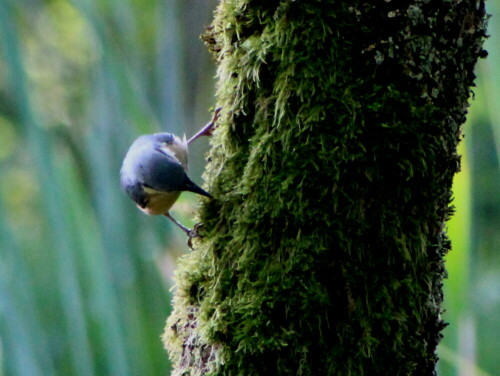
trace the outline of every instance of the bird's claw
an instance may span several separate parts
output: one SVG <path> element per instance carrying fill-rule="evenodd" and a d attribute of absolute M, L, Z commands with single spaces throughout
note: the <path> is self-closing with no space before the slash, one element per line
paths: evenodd
<path fill-rule="evenodd" d="M 203 223 L 199 222 L 201 223 L 197 223 L 188 233 L 187 231 L 188 239 L 187 245 L 192 249 L 193 249 L 192 242 L 193 238 L 197 238 L 200 237 L 201 239 L 202 235 L 199 232 L 200 229 L 204 227 Z"/>
<path fill-rule="evenodd" d="M 223 107 L 218 107 L 214 112 L 214 114 L 210 122 L 209 121 L 210 126 L 206 129 L 205 135 L 208 136 L 212 136 L 213 132 L 216 127 L 216 123 L 219 117 L 219 114 L 222 108 Z"/>

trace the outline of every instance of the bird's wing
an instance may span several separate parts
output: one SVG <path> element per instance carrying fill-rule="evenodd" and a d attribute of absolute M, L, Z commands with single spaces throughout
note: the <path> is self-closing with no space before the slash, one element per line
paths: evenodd
<path fill-rule="evenodd" d="M 159 191 L 171 192 L 172 191 L 181 191 L 185 189 L 186 181 L 189 180 L 183 167 L 174 157 L 165 153 L 160 149 L 154 149 L 144 157 L 140 167 L 139 176 L 139 181 L 146 186 Z"/>

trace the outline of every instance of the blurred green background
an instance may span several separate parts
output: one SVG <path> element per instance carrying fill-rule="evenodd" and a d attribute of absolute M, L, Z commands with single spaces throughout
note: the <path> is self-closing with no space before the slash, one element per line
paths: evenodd
<path fill-rule="evenodd" d="M 120 163 L 131 141 L 139 134 L 166 130 L 190 136 L 211 118 L 210 107 L 214 106 L 214 65 L 199 36 L 210 22 L 216 0 L 0 0 L 0 376 L 168 375 L 169 363 L 160 338 L 170 307 L 171 275 L 180 252 L 187 252 L 185 235 L 163 218 L 143 216 L 118 187 Z M 500 116 L 495 108 L 500 105 L 500 26 L 495 17 L 490 20 L 489 59 L 479 62 L 477 87 L 462 145 L 463 171 L 456 177 L 454 193 L 457 213 L 448 226 L 455 250 L 448 257 L 449 278 L 445 287 L 448 326 L 440 351 L 439 375 L 500 375 L 500 253 L 496 251 L 500 241 Z M 191 150 L 190 176 L 200 184 L 208 141 L 195 142 Z M 191 226 L 197 203 L 194 195 L 184 194 L 174 209 L 174 216 Z M 499 15 L 500 0 L 488 1 L 489 13 Z"/>
<path fill-rule="evenodd" d="M 211 20 L 216 1 L 196 0 L 0 0 L 0 375 L 80 375 L 167 375 L 170 366 L 160 338 L 170 309 L 170 278 L 179 250 L 188 252 L 185 235 L 163 218 L 143 216 L 119 189 L 119 171 L 124 154 L 134 138 L 140 134 L 167 130 L 189 136 L 212 118 L 209 108 L 215 105 L 213 92 L 215 68 L 210 56 L 199 37 Z M 203 140 L 193 144 L 190 176 L 200 184 L 208 142 Z M 197 203 L 194 195 L 185 194 L 172 213 L 190 226 Z"/>

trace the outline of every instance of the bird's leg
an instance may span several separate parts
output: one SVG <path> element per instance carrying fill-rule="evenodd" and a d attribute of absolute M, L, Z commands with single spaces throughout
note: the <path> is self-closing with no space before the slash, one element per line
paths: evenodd
<path fill-rule="evenodd" d="M 211 136 L 216 122 L 218 119 L 220 111 L 222 107 L 218 107 L 214 112 L 213 118 L 212 118 L 210 122 L 206 124 L 203 128 L 190 138 L 187 142 L 188 145 L 192 142 L 198 138 L 202 136 Z"/>
<path fill-rule="evenodd" d="M 203 228 L 203 224 L 200 223 L 196 224 L 192 230 L 182 225 L 181 223 L 171 216 L 169 212 L 167 212 L 163 214 L 165 216 L 184 231 L 188 237 L 188 241 L 187 243 L 190 248 L 193 249 L 192 240 L 192 239 L 196 237 L 200 237 L 198 231 L 202 226 Z"/>
<path fill-rule="evenodd" d="M 191 230 L 183 225 L 181 223 L 171 216 L 169 212 L 167 212 L 163 214 L 175 224 L 179 227 L 189 236 L 191 235 Z"/>

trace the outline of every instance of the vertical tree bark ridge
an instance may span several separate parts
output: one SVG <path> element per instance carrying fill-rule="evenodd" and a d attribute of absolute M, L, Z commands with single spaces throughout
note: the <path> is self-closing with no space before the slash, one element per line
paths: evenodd
<path fill-rule="evenodd" d="M 213 139 L 206 173 L 209 189 L 216 199 L 201 206 L 204 235 L 194 251 L 179 261 L 174 309 L 165 328 L 164 342 L 176 367 L 172 375 L 433 375 L 437 358 L 435 352 L 444 324 L 441 318 L 443 255 L 451 248 L 443 229 L 451 211 L 451 180 L 460 167 L 456 148 L 467 110 L 475 63 L 483 54 L 482 43 L 485 36 L 486 18 L 483 1 L 389 1 L 379 2 L 298 0 L 294 1 L 229 0 L 220 1 L 211 30 L 205 36 L 218 62 L 218 102 L 224 112 L 220 127 Z"/>

